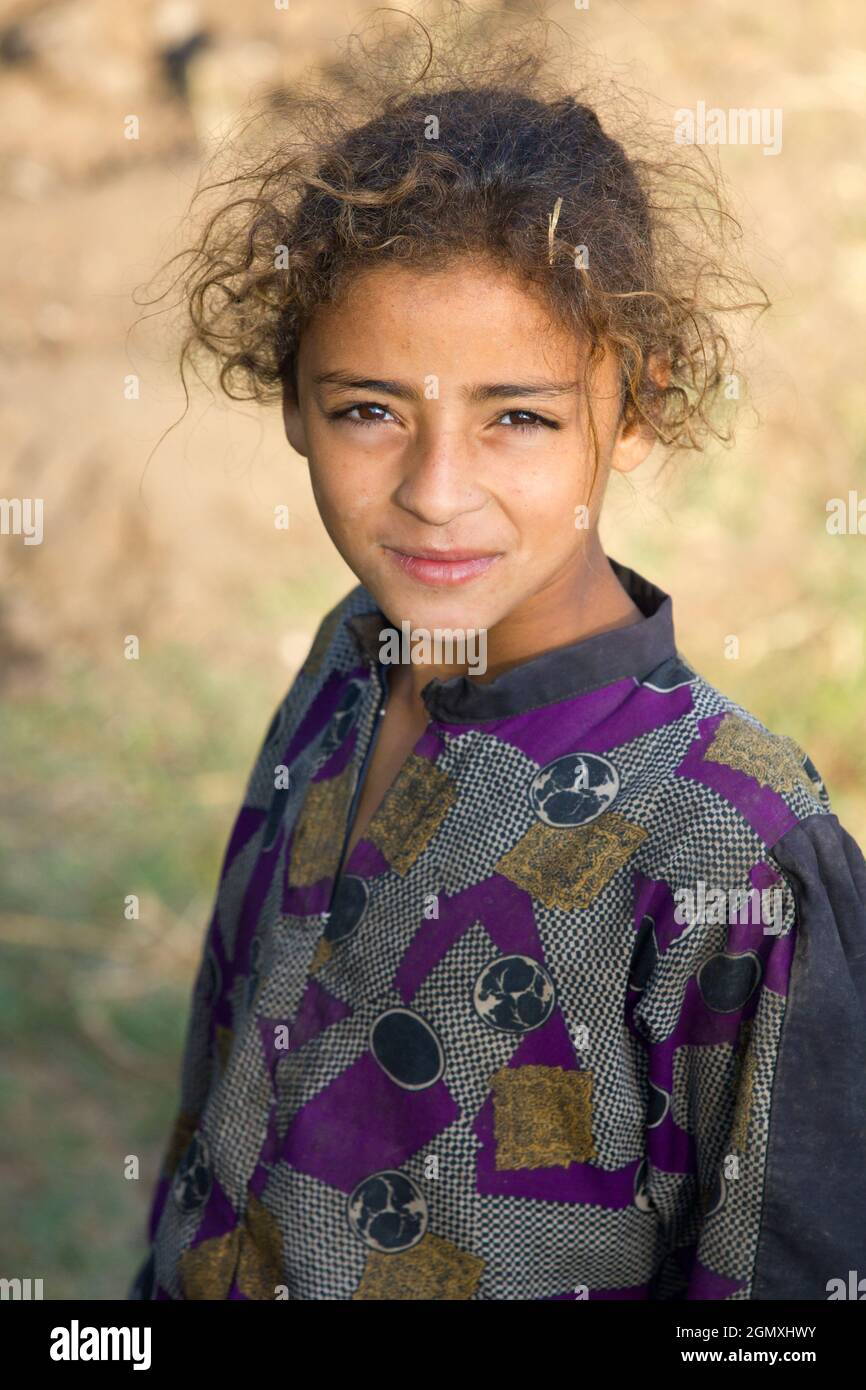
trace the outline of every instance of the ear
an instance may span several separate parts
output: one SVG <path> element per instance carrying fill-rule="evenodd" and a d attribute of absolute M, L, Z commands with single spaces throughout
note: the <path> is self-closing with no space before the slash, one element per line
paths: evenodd
<path fill-rule="evenodd" d="M 293 450 L 304 458 L 308 458 L 308 450 L 306 440 L 306 434 L 293 382 L 287 376 L 283 379 L 282 396 L 282 410 L 284 426 L 287 439 Z"/>
<path fill-rule="evenodd" d="M 657 435 L 648 422 L 640 416 L 621 422 L 611 457 L 611 469 L 622 472 L 629 472 L 644 462 L 657 442 Z M 658 387 L 664 389 L 670 382 L 670 364 L 666 356 L 656 353 L 648 357 L 648 372 Z"/>
<path fill-rule="evenodd" d="M 611 455 L 610 466 L 612 470 L 625 473 L 631 471 L 645 461 L 655 445 L 657 438 L 656 434 L 641 418 L 621 424 Z"/>

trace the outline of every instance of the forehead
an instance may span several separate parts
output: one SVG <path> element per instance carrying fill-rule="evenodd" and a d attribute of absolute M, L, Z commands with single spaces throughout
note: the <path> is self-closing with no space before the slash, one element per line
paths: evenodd
<path fill-rule="evenodd" d="M 582 356 L 578 334 L 569 330 L 554 315 L 541 290 L 523 282 L 517 273 L 488 260 L 466 257 L 432 268 L 416 268 L 392 262 L 359 271 L 347 282 L 335 301 L 316 310 L 301 338 L 302 357 L 319 366 L 325 357 L 360 352 L 371 365 L 379 364 L 394 372 L 393 353 L 399 353 L 403 362 L 424 365 L 432 373 L 445 364 L 473 366 L 474 373 L 482 362 L 490 368 L 522 365 L 524 373 L 531 367 L 568 378 Z"/>

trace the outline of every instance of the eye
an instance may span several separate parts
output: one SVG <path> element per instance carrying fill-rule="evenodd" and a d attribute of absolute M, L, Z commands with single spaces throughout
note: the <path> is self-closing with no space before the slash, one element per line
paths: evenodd
<path fill-rule="evenodd" d="M 388 408 L 378 403 L 364 401 L 356 403 L 337 411 L 329 413 L 329 419 L 347 419 L 349 423 L 363 427 L 369 427 L 384 421 L 382 415 L 376 415 L 371 419 L 353 417 L 351 412 L 364 410 L 371 411 L 382 411 L 392 419 L 396 419 Z"/>
<path fill-rule="evenodd" d="M 525 409 L 516 408 L 503 413 L 499 418 L 499 424 L 509 416 L 519 416 L 528 417 L 529 423 L 522 421 L 508 427 L 524 432 L 533 432 L 541 428 L 559 429 L 560 425 L 556 422 L 541 416 L 536 413 Z"/>

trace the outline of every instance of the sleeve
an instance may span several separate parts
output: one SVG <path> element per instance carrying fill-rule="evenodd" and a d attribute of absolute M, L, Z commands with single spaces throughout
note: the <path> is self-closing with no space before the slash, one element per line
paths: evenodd
<path fill-rule="evenodd" d="M 671 934 L 633 1015 L 647 1064 L 647 1201 L 660 1218 L 662 1248 L 651 1297 L 693 1300 L 825 1299 L 858 1295 L 834 1292 L 858 1270 L 866 1277 L 866 863 L 856 843 L 829 811 L 806 816 L 778 841 L 760 868 L 761 885 L 778 891 L 778 913 L 757 913 L 757 923 L 726 917 L 722 926 L 693 926 Z"/>
<path fill-rule="evenodd" d="M 817 1299 L 862 1298 L 866 1285 L 866 1227 L 866 862 L 856 842 L 832 814 L 811 816 L 800 822 L 774 846 L 773 857 L 791 886 L 796 906 L 798 940 L 792 966 L 785 1022 L 774 1079 L 763 1202 L 752 1295 L 756 1299 Z"/>
<path fill-rule="evenodd" d="M 220 886 L 204 939 L 190 1001 L 185 1040 L 183 1044 L 179 1104 L 147 1212 L 147 1240 L 152 1247 L 175 1172 L 195 1133 L 211 1088 L 231 1041 L 234 1024 L 231 984 L 221 949 L 218 910 L 221 888 L 245 827 L 247 807 L 243 805 L 238 814 L 222 860 Z M 153 1297 L 153 1249 L 133 1280 L 128 1296 L 132 1301 Z"/>
<path fill-rule="evenodd" d="M 213 910 L 204 938 L 198 970 L 192 989 L 182 1060 L 179 1104 L 147 1215 L 147 1236 L 152 1248 L 175 1171 L 194 1136 L 211 1089 L 225 1067 L 234 1032 L 234 1009 L 239 989 L 249 999 L 257 983 L 259 956 L 255 939 L 250 944 L 249 959 L 227 958 L 221 914 L 238 914 L 243 884 L 225 882 L 233 863 L 252 835 L 261 832 L 261 845 L 266 852 L 275 839 L 285 813 L 289 793 L 286 788 L 275 789 L 275 766 L 292 757 L 292 745 L 305 734 L 303 720 L 315 688 L 327 678 L 331 665 L 332 646 L 345 608 L 345 598 L 332 608 L 321 621 L 295 681 L 274 712 L 248 778 L 241 808 L 236 816 L 223 859 Z M 153 1250 L 140 1267 L 128 1291 L 128 1299 L 149 1299 L 153 1288 Z M 246 982 L 238 982 L 238 973 L 247 973 Z"/>
<path fill-rule="evenodd" d="M 283 734 L 285 699 L 274 713 L 249 776 L 242 805 L 236 815 L 224 854 L 212 913 L 204 938 L 197 972 L 193 983 L 181 1063 L 179 1106 L 164 1150 L 157 1181 L 149 1202 L 146 1226 L 148 1242 L 153 1245 L 175 1171 L 196 1131 L 212 1085 L 224 1069 L 233 1038 L 235 987 L 239 966 L 253 970 L 253 963 L 227 960 L 220 927 L 220 909 L 225 907 L 224 883 L 235 858 L 265 819 L 265 807 L 257 804 L 262 785 L 273 787 L 274 748 Z M 151 1297 L 153 1262 L 152 1250 L 130 1284 L 127 1299 L 146 1299 Z M 240 894 L 233 889 L 232 899 L 236 902 Z M 278 798 L 272 794 L 271 807 Z"/>

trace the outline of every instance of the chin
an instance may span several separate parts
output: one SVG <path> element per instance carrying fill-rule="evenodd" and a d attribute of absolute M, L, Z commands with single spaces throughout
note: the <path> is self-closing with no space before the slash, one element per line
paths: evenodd
<path fill-rule="evenodd" d="M 409 620 L 411 628 L 473 630 L 488 629 L 504 615 L 501 595 L 495 604 L 489 595 L 472 595 L 468 592 L 448 592 L 445 588 L 425 593 L 420 585 L 398 582 L 389 584 L 367 585 L 382 609 L 396 624 Z"/>

